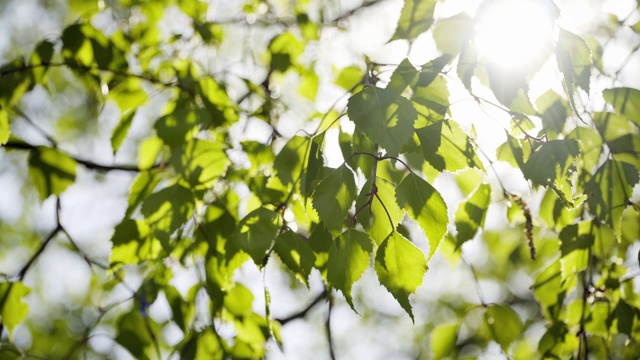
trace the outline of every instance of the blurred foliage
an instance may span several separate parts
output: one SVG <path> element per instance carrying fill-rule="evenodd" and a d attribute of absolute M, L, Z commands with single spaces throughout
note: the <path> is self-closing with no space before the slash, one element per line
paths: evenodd
<path fill-rule="evenodd" d="M 31 49 L 0 64 L 0 139 L 3 171 L 12 172 L 26 184 L 21 196 L 26 204 L 56 203 L 52 228 L 30 227 L 28 206 L 15 224 L 0 222 L 0 258 L 15 252 L 22 265 L 15 269 L 0 269 L 0 358 L 110 358 L 117 354 L 91 341 L 104 336 L 137 359 L 263 358 L 274 345 L 283 347 L 282 328 L 326 300 L 329 318 L 335 301 L 343 297 L 365 324 L 384 320 L 392 333 L 399 316 L 384 314 L 353 288 L 369 268 L 415 324 L 417 337 L 407 357 L 474 358 L 497 345 L 507 358 L 637 358 L 640 353 L 640 299 L 635 284 L 639 240 L 640 90 L 620 83 L 618 75 L 602 69 L 603 48 L 624 28 L 630 28 L 638 43 L 637 9 L 627 17 L 603 25 L 609 37 L 577 34 L 560 27 L 550 59 L 561 77 L 562 94 L 550 89 L 537 99 L 530 99 L 530 81 L 539 68 L 516 74 L 485 62 L 474 44 L 475 18 L 464 12 L 450 17 L 438 17 L 442 0 L 405 0 L 390 41 L 413 44 L 428 32 L 440 54 L 419 66 L 406 59 L 397 65 L 381 64 L 360 53 L 356 62 L 328 73 L 317 68 L 314 49 L 327 31 L 349 31 L 349 19 L 385 1 L 369 1 L 344 10 L 337 2 L 252 0 L 236 3 L 233 17 L 217 18 L 217 1 L 70 0 L 45 9 L 67 17 L 61 32 L 31 45 Z M 121 222 L 113 226 L 109 258 L 91 255 L 80 247 L 64 226 L 65 194 L 87 174 L 133 173 Z M 91 281 L 87 293 L 45 313 L 29 307 L 29 296 L 48 297 L 44 285 L 27 275 L 48 270 L 33 265 L 55 244 L 80 258 Z M 291 288 L 310 287 L 314 272 L 320 274 L 323 290 L 307 308 L 286 318 L 272 317 L 267 284 L 261 294 L 240 282 L 237 269 L 248 266 L 263 272 L 273 258 L 294 279 Z M 474 130 L 452 116 L 454 83 L 481 107 L 487 105 L 509 116 L 509 123 L 495 154 L 484 154 Z M 448 294 L 429 304 L 410 301 L 420 285 L 430 291 L 435 287 L 424 280 L 437 249 L 452 267 L 470 269 L 479 300 Z M 91 159 L 91 152 L 74 151 L 97 136 L 101 117 L 116 116 L 109 137 L 111 164 Z M 501 161 L 528 183 L 528 193 L 513 192 L 494 166 Z M 40 125 L 28 115 L 39 92 L 51 98 L 47 125 Z M 282 135 L 290 108 L 311 108 L 293 136 Z M 171 280 L 186 268 L 197 272 L 197 281 L 188 291 L 179 291 Z M 318 101 L 326 85 L 344 96 L 322 114 Z M 149 308 L 163 298 L 172 310 L 167 318 L 150 317 Z M 486 251 L 486 260 L 470 262 L 465 250 L 471 242 Z M 501 295 L 498 302 L 487 301 L 481 289 L 485 284 L 496 284 Z M 484 229 L 491 215 L 509 226 L 502 230 Z M 335 356 L 331 325 L 327 319 L 328 354 Z M 442 175 L 454 180 L 448 189 L 436 182 Z M 328 158 L 343 155 L 341 165 L 331 168 Z M 339 152 L 325 139 L 337 133 Z M 451 203 L 447 192 L 460 193 L 459 203 Z M 264 297 L 265 309 L 256 309 L 255 299 Z M 172 327 L 179 335 L 163 336 Z M 28 333 L 33 341 L 15 339 Z M 523 291 L 523 277 L 532 285 Z M 542 3 L 557 10 L 551 0 Z M 112 295 L 126 292 L 124 300 Z"/>

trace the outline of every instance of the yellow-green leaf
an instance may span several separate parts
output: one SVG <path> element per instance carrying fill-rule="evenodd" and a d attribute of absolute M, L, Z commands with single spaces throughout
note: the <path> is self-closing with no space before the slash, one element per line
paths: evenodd
<path fill-rule="evenodd" d="M 327 277 L 329 284 L 343 293 L 351 308 L 355 310 L 352 300 L 351 293 L 351 289 L 354 283 L 359 280 L 362 275 L 369 265 L 370 259 L 370 254 L 373 250 L 373 246 L 372 242 L 367 235 L 354 229 L 348 229 L 335 239 L 330 249 L 327 267 Z"/>
<path fill-rule="evenodd" d="M 395 232 L 380 245 L 377 251 L 375 261 L 375 269 L 381 284 L 389 291 L 411 318 L 414 322 L 414 317 L 409 299 L 409 295 L 413 294 L 422 283 L 427 270 L 427 261 L 422 251 L 399 233 Z"/>
<path fill-rule="evenodd" d="M 67 189 L 67 187 L 74 183 L 76 175 L 76 161 L 67 155 L 55 149 L 46 147 L 38 147 L 31 151 L 29 158 L 29 174 L 39 194 L 42 201 L 46 199 L 51 195 L 59 195 Z"/>

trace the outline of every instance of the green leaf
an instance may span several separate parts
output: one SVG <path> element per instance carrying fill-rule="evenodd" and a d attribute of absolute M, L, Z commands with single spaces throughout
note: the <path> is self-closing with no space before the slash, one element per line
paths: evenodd
<path fill-rule="evenodd" d="M 386 88 L 388 90 L 394 92 L 398 94 L 402 94 L 407 87 L 414 84 L 417 80 L 420 74 L 413 64 L 412 65 L 408 58 L 405 58 L 398 66 L 394 71 Z"/>
<path fill-rule="evenodd" d="M 308 156 L 306 162 L 306 171 L 303 172 L 300 188 L 300 192 L 305 196 L 310 196 L 320 181 L 324 176 L 324 161 L 321 146 L 324 140 L 324 134 L 322 134 L 313 138 L 310 144 L 310 148 L 308 152 Z"/>
<path fill-rule="evenodd" d="M 356 209 L 359 209 L 367 203 L 371 199 L 371 204 L 359 212 L 357 218 L 358 222 L 362 225 L 371 238 L 379 245 L 395 230 L 402 219 L 404 215 L 404 211 L 398 206 L 395 196 L 395 185 L 389 181 L 377 176 L 376 181 L 377 196 L 371 197 L 371 179 L 364 185 L 356 202 Z"/>
<path fill-rule="evenodd" d="M 0 106 L 0 145 L 2 145 L 6 144 L 9 139 L 10 135 L 10 125 L 8 113 L 2 108 Z"/>
<path fill-rule="evenodd" d="M 19 101 L 25 93 L 33 87 L 33 83 L 32 74 L 26 70 L 26 65 L 23 59 L 18 59 L 0 67 L 0 95 L 0 106 L 5 109 L 9 109 Z"/>
<path fill-rule="evenodd" d="M 224 300 L 224 308 L 236 318 L 241 318 L 251 314 L 254 297 L 253 293 L 245 286 L 239 283 L 235 283 L 235 286 L 226 293 Z"/>
<path fill-rule="evenodd" d="M 590 212 L 606 223 L 613 227 L 616 234 L 620 234 L 620 229 L 621 219 L 624 209 L 628 206 L 633 187 L 638 183 L 639 179 L 638 171 L 633 165 L 615 160 L 606 160 L 600 167 L 585 187 L 588 197 L 587 202 L 589 206 Z"/>
<path fill-rule="evenodd" d="M 353 173 L 345 164 L 330 172 L 328 176 L 319 183 L 314 193 L 312 203 L 323 223 L 331 230 L 338 230 L 342 228 L 348 216 L 348 214 L 353 202 L 356 198 L 356 187 Z"/>
<path fill-rule="evenodd" d="M 627 117 L 607 112 L 598 112 L 594 114 L 593 120 L 598 131 L 613 154 L 614 159 L 626 162 L 631 164 L 640 169 L 640 136 L 638 133 L 637 128 Z"/>
<path fill-rule="evenodd" d="M 268 50 L 271 56 L 271 68 L 277 71 L 284 72 L 297 63 L 298 57 L 304 52 L 304 44 L 300 41 L 291 32 L 287 31 L 275 37 L 271 41 L 268 47 Z"/>
<path fill-rule="evenodd" d="M 523 168 L 531 153 L 531 146 L 523 140 L 514 138 L 514 137 L 507 133 L 507 141 L 496 148 L 496 156 L 498 160 L 504 161 L 515 167 Z"/>
<path fill-rule="evenodd" d="M 171 113 L 163 116 L 157 120 L 154 126 L 158 136 L 163 142 L 171 147 L 175 147 L 183 144 L 194 137 L 198 130 L 197 128 L 198 124 L 205 122 L 206 116 L 204 110 L 191 110 L 180 107 Z"/>
<path fill-rule="evenodd" d="M 168 240 L 170 235 L 184 224 L 192 215 L 194 208 L 194 197 L 191 191 L 185 187 L 179 184 L 174 184 L 150 195 L 143 203 L 141 211 L 144 216 L 146 221 L 160 240 Z"/>
<path fill-rule="evenodd" d="M 427 124 L 444 119 L 444 116 L 448 113 L 450 104 L 449 101 L 450 94 L 448 89 L 447 82 L 443 76 L 438 73 L 434 78 L 433 73 L 427 71 L 422 71 L 420 77 L 416 84 L 411 100 L 416 110 L 420 120 L 424 119 Z M 434 71 L 438 69 L 439 65 L 435 65 Z M 417 122 L 421 125 L 422 121 Z"/>
<path fill-rule="evenodd" d="M 142 80 L 134 77 L 130 77 L 122 81 L 118 80 L 117 84 L 111 85 L 114 87 L 109 91 L 108 98 L 116 102 L 121 112 L 125 113 L 130 111 L 134 111 L 145 103 L 148 98 L 146 93 L 142 87 Z"/>
<path fill-rule="evenodd" d="M 13 331 L 16 326 L 24 320 L 28 313 L 29 307 L 23 300 L 31 291 L 29 287 L 25 286 L 22 282 L 18 281 L 11 283 L 8 282 L 0 283 L 0 323 L 6 327 L 9 335 L 9 341 L 14 342 L 14 335 Z"/>
<path fill-rule="evenodd" d="M 319 78 L 317 74 L 313 71 L 306 71 L 301 77 L 300 82 L 298 86 L 298 90 L 299 94 L 310 100 L 315 100 L 318 89 L 319 82 Z"/>
<path fill-rule="evenodd" d="M 225 87 L 217 82 L 211 77 L 203 77 L 198 83 L 196 89 L 209 113 L 209 116 L 205 117 L 205 123 L 211 123 L 217 126 L 234 123 L 240 118 L 237 110 L 229 96 Z"/>
<path fill-rule="evenodd" d="M 233 236 L 233 240 L 241 250 L 250 255 L 256 265 L 261 266 L 263 265 L 267 251 L 271 246 L 280 228 L 279 219 L 278 214 L 274 211 L 262 207 L 255 210 L 250 213 L 240 221 Z"/>
<path fill-rule="evenodd" d="M 330 249 L 327 267 L 327 277 L 329 285 L 341 291 L 344 295 L 351 308 L 355 311 L 351 295 L 351 289 L 354 283 L 359 280 L 362 275 L 369 265 L 370 261 L 370 254 L 373 250 L 373 246 L 372 242 L 367 235 L 354 229 L 348 229 L 335 239 Z"/>
<path fill-rule="evenodd" d="M 110 262 L 112 269 L 115 265 L 122 264 L 136 264 L 146 260 L 158 258 L 162 249 L 160 242 L 154 237 L 148 224 L 143 220 L 124 219 L 121 223 L 116 226 L 111 240 L 113 247 L 110 257 Z"/>
<path fill-rule="evenodd" d="M 308 241 L 298 234 L 290 230 L 288 230 L 279 235 L 275 241 L 274 251 L 276 252 L 284 264 L 308 287 L 308 279 L 312 269 L 316 261 L 316 256 L 309 245 Z"/>
<path fill-rule="evenodd" d="M 531 180 L 534 185 L 538 185 L 550 187 L 554 190 L 565 204 L 572 207 L 573 205 L 573 192 L 569 178 L 570 176 L 569 170 L 580 152 L 579 145 L 576 140 L 568 139 L 561 140 L 553 140 L 545 142 L 533 152 L 522 168 L 524 177 Z"/>
<path fill-rule="evenodd" d="M 221 143 L 207 140 L 192 140 L 183 145 L 172 149 L 170 161 L 175 168 L 189 183 L 193 188 L 200 189 L 210 189 L 220 176 L 224 174 L 230 162 Z"/>
<path fill-rule="evenodd" d="M 129 192 L 128 201 L 128 206 L 124 217 L 129 217 L 132 213 L 148 196 L 152 194 L 154 190 L 161 180 L 154 171 L 140 171 L 134 181 Z"/>
<path fill-rule="evenodd" d="M 455 348 L 458 336 L 459 325 L 457 322 L 452 324 L 441 324 L 435 327 L 431 332 L 430 336 L 431 344 L 431 348 L 434 360 L 438 360 L 450 356 Z"/>
<path fill-rule="evenodd" d="M 446 170 L 451 172 L 455 172 L 470 167 L 474 167 L 484 171 L 484 168 L 470 139 L 456 122 L 448 120 L 442 120 L 423 128 L 416 130 L 425 159 L 436 169 L 440 171 Z"/>
<path fill-rule="evenodd" d="M 275 157 L 274 164 L 274 168 L 283 184 L 292 184 L 298 180 L 304 165 L 305 157 L 307 150 L 308 143 L 310 139 L 300 136 L 293 136 Z"/>
<path fill-rule="evenodd" d="M 457 231 L 457 246 L 459 247 L 463 243 L 473 238 L 478 230 L 483 228 L 488 207 L 491 201 L 491 188 L 489 184 L 480 184 L 472 194 L 464 201 L 459 204 L 455 214 L 455 224 Z"/>
<path fill-rule="evenodd" d="M 455 56 L 459 54 L 464 45 L 468 42 L 471 37 L 471 33 L 473 29 L 473 21 L 469 15 L 465 12 L 461 12 L 452 17 L 439 20 L 436 24 L 433 30 L 433 37 L 440 52 L 444 54 L 449 54 Z"/>
<path fill-rule="evenodd" d="M 411 318 L 414 321 L 411 305 L 408 297 L 415 292 L 422 282 L 427 270 L 427 261 L 422 251 L 399 233 L 395 232 L 380 245 L 377 251 L 375 261 L 375 269 L 381 284 L 389 291 Z"/>
<path fill-rule="evenodd" d="M 396 30 L 390 41 L 398 39 L 405 39 L 412 41 L 421 34 L 425 32 L 430 28 L 434 21 L 434 12 L 437 2 L 434 0 L 405 0 L 404 4 Z"/>
<path fill-rule="evenodd" d="M 634 122 L 640 128 L 640 90 L 633 88 L 621 87 L 619 88 L 605 89 L 603 92 L 604 99 L 613 106 L 617 113 L 625 116 Z"/>
<path fill-rule="evenodd" d="M 142 310 L 136 306 L 133 310 L 121 317 L 117 325 L 117 335 L 115 338 L 116 342 L 126 349 L 137 359 L 147 359 L 150 358 L 146 355 L 145 350 L 149 345 L 153 344 L 153 339 L 149 333 L 145 324 L 145 319 L 142 314 Z"/>
<path fill-rule="evenodd" d="M 590 175 L 595 168 L 599 163 L 600 156 L 602 152 L 602 138 L 596 130 L 590 128 L 578 126 L 569 133 L 566 137 L 568 139 L 574 139 L 580 142 L 582 151 L 579 156 L 579 158 L 582 163 L 583 172 L 585 172 Z"/>
<path fill-rule="evenodd" d="M 433 256 L 440 242 L 447 230 L 447 226 L 449 221 L 448 217 L 447 206 L 439 192 L 427 182 L 415 174 L 409 173 L 396 188 L 396 197 L 398 205 L 402 208 L 406 209 L 409 215 L 416 220 L 425 233 L 429 241 L 430 248 L 429 259 Z"/>
<path fill-rule="evenodd" d="M 129 112 L 122 116 L 120 120 L 114 129 L 110 140 L 112 146 L 114 156 L 115 155 L 126 136 L 135 116 L 136 112 L 135 110 Z"/>
<path fill-rule="evenodd" d="M 365 75 L 362 69 L 356 66 L 351 65 L 345 68 L 340 72 L 335 81 L 335 84 L 343 88 L 344 90 L 351 91 L 362 81 Z"/>
<path fill-rule="evenodd" d="M 590 48 L 582 38 L 577 35 L 562 29 L 561 28 L 556 46 L 556 57 L 558 66 L 564 77 L 564 84 L 570 101 L 575 111 L 576 107 L 573 92 L 575 87 L 581 88 L 589 95 L 592 60 Z"/>
<path fill-rule="evenodd" d="M 519 338 L 523 330 L 523 325 L 520 318 L 516 312 L 509 307 L 502 305 L 496 304 L 488 306 L 485 316 L 485 320 L 490 330 L 492 338 L 499 344 L 505 352 L 507 352 L 510 344 L 514 341 Z"/>
<path fill-rule="evenodd" d="M 37 147 L 29 153 L 29 174 L 39 194 L 42 201 L 46 199 L 51 195 L 59 195 L 67 189 L 67 187 L 74 183 L 76 175 L 76 161 L 67 155 L 55 149 L 46 147 Z"/>
<path fill-rule="evenodd" d="M 189 339 L 184 344 L 180 352 L 180 358 L 183 359 L 203 360 L 212 359 L 221 359 L 225 357 L 224 340 L 217 334 L 214 331 L 211 327 L 208 327 L 200 333 L 196 333 Z"/>
<path fill-rule="evenodd" d="M 552 131 L 560 134 L 563 131 L 569 111 L 566 101 L 559 96 L 554 90 L 548 90 L 536 100 L 536 104 L 538 111 L 542 114 L 541 118 L 542 118 L 543 127 L 547 132 Z"/>
<path fill-rule="evenodd" d="M 342 154 L 348 165 L 355 170 L 360 169 L 365 174 L 369 174 L 372 172 L 374 160 L 372 157 L 364 155 L 354 156 L 355 153 L 364 152 L 373 154 L 377 151 L 374 146 L 374 143 L 365 135 L 359 131 L 354 131 L 352 136 L 344 132 L 340 132 L 339 137 L 339 141 Z"/>
<path fill-rule="evenodd" d="M 367 135 L 371 140 L 387 150 L 388 155 L 397 155 L 410 138 L 413 132 L 413 124 L 418 116 L 410 101 L 389 90 L 371 87 L 367 87 L 349 99 L 347 112 L 349 117 L 356 125 L 356 129 Z"/>
<path fill-rule="evenodd" d="M 162 149 L 163 143 L 162 139 L 155 137 L 149 137 L 141 142 L 139 147 L 138 160 L 138 167 L 142 170 L 146 170 L 152 168 L 155 164 L 159 154 Z"/>

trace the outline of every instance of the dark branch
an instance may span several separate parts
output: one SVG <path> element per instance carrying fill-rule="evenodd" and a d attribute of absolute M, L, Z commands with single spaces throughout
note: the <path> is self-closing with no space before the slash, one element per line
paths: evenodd
<path fill-rule="evenodd" d="M 284 325 L 291 321 L 298 319 L 304 318 L 310 310 L 312 310 L 315 306 L 328 297 L 328 293 L 327 290 L 324 290 L 314 298 L 312 302 L 303 309 L 287 317 L 280 319 L 274 319 Z"/>
<path fill-rule="evenodd" d="M 75 161 L 83 166 L 88 169 L 99 171 L 116 171 L 139 172 L 147 169 L 142 169 L 137 166 L 133 165 L 109 165 L 101 164 L 88 160 L 81 159 L 71 155 L 63 152 L 66 155 L 70 157 Z M 39 146 L 37 146 L 23 142 L 11 141 L 1 146 L 10 149 L 27 150 L 29 151 L 34 150 Z M 151 169 L 160 167 L 165 165 L 162 162 L 151 167 Z"/>

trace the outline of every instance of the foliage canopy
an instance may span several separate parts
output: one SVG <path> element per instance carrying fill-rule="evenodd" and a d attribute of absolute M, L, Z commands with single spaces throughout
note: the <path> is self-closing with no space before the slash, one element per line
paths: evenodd
<path fill-rule="evenodd" d="M 523 59 L 520 67 L 501 67 L 484 55 L 475 37 L 483 13 L 501 2 L 486 0 L 474 11 L 443 15 L 447 0 L 372 1 L 345 8 L 336 2 L 250 0 L 232 6 L 221 1 L 70 0 L 46 10 L 64 15 L 59 32 L 0 57 L 0 139 L 3 174 L 26 184 L 11 218 L 0 218 L 0 357 L 107 358 L 126 353 L 141 359 L 261 358 L 287 348 L 286 326 L 326 302 L 327 354 L 338 355 L 330 314 L 343 301 L 367 323 L 403 324 L 398 313 L 383 314 L 367 292 L 355 286 L 363 277 L 375 277 L 415 324 L 416 342 L 404 352 L 407 357 L 473 357 L 498 349 L 509 358 L 636 358 L 640 353 L 640 298 L 637 291 L 640 232 L 640 90 L 621 76 L 638 49 L 640 4 L 625 17 L 614 16 L 596 32 L 571 32 L 559 23 L 562 2 L 542 1 L 556 34 L 539 59 Z M 395 25 L 379 47 L 403 46 L 408 57 L 390 65 L 361 49 L 351 49 L 352 63 L 322 61 L 321 50 L 341 35 L 357 30 L 358 21 L 377 22 L 377 8 L 397 11 Z M 87 187 L 116 186 L 127 183 L 116 214 L 119 219 L 103 237 L 94 231 L 95 241 L 80 241 L 73 224 L 97 221 L 74 209 Z M 64 300 L 62 317 L 52 313 L 42 261 L 51 252 L 73 254 L 90 281 L 84 292 Z M 458 269 L 439 283 L 455 282 L 460 270 L 477 289 L 477 300 L 459 293 L 425 304 L 412 300 L 419 288 L 438 293 L 427 275 L 431 266 Z M 275 291 L 265 280 L 269 269 L 281 269 L 291 277 L 291 292 L 318 293 L 302 311 L 273 314 Z M 605 61 L 609 43 L 623 32 L 630 40 L 630 56 L 613 71 Z M 467 107 L 487 112 L 483 120 L 461 121 Z M 543 67 L 552 67 L 555 77 L 533 86 Z M 258 287 L 243 277 L 248 271 L 264 276 Z M 428 43 L 435 48 L 425 56 L 415 49 Z M 187 287 L 176 278 L 183 273 L 192 274 Z M 34 214 L 46 214 L 47 220 L 35 226 Z M 165 315 L 158 315 L 157 304 L 166 304 Z M 482 292 L 491 284 L 499 295 Z M 90 247 L 109 242 L 107 251 Z"/>

